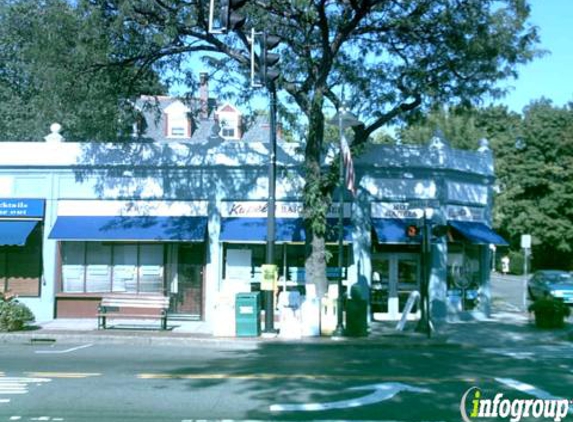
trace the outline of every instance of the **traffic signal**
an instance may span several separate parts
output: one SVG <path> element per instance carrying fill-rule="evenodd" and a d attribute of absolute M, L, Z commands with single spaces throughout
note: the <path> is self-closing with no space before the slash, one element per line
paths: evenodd
<path fill-rule="evenodd" d="M 220 32 L 225 33 L 230 30 L 234 30 L 239 29 L 243 26 L 246 20 L 246 17 L 237 11 L 246 4 L 247 0 L 222 0 L 221 5 L 220 27 L 219 30 Z"/>
<path fill-rule="evenodd" d="M 258 70 L 259 68 L 260 79 L 263 84 L 268 84 L 275 81 L 279 77 L 280 73 L 278 69 L 272 67 L 278 63 L 280 57 L 278 54 L 270 52 L 270 51 L 278 46 L 281 40 L 277 35 L 268 35 L 264 32 L 259 39 L 260 41 L 260 48 Z"/>
<path fill-rule="evenodd" d="M 409 238 L 416 238 L 420 233 L 420 229 L 417 225 L 413 224 L 411 224 L 406 227 L 406 236 Z"/>

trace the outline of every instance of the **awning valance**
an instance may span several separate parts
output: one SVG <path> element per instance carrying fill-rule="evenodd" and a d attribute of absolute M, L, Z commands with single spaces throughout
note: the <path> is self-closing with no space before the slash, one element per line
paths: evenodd
<path fill-rule="evenodd" d="M 222 218 L 220 240 L 230 242 L 265 242 L 267 239 L 267 218 L 254 218 L 239 217 L 235 218 Z M 302 218 L 275 218 L 275 242 L 304 242 L 306 238 L 305 235 L 304 222 Z M 338 238 L 338 220 L 334 219 L 327 219 L 328 228 L 326 238 L 328 242 L 335 242 Z M 344 219 L 344 234 L 343 240 L 348 241 L 351 239 L 350 226 L 350 219 Z"/>
<path fill-rule="evenodd" d="M 0 221 L 0 246 L 24 246 L 28 237 L 38 223 L 37 221 Z"/>
<path fill-rule="evenodd" d="M 204 240 L 207 226 L 207 217 L 168 216 L 170 217 L 140 216 L 59 216 L 48 238 L 62 240 L 95 240 L 126 241 L 177 241 L 200 242 Z"/>
<path fill-rule="evenodd" d="M 479 222 L 461 221 L 449 221 L 448 224 L 468 240 L 472 243 L 479 244 L 492 244 L 504 246 L 508 245 L 508 242 L 506 241 L 492 229 L 483 223 Z"/>

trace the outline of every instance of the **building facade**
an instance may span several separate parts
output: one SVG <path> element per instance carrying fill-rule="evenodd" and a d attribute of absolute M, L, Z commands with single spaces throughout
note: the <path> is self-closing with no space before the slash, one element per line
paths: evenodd
<path fill-rule="evenodd" d="M 113 144 L 64 142 L 56 126 L 43 143 L 0 142 L 0 291 L 15 294 L 32 309 L 38 322 L 67 317 L 93 317 L 102 296 L 107 293 L 161 294 L 170 296 L 170 318 L 200 319 L 211 324 L 215 333 L 224 305 L 238 292 L 258 289 L 261 279 L 260 267 L 265 261 L 268 143 L 216 140 L 205 142 L 156 142 Z M 411 291 L 421 289 L 422 271 L 420 237 L 407 231 L 424 220 L 447 227 L 446 234 L 433 239 L 429 278 L 429 295 L 433 319 L 442 320 L 456 316 L 463 308 L 458 291 L 471 288 L 479 294 L 478 312 L 489 313 L 490 245 L 505 243 L 491 228 L 492 193 L 494 178 L 492 153 L 485 143 L 476 151 L 453 150 L 441 139 L 435 138 L 425 146 L 372 145 L 355 161 L 358 189 L 357 197 L 348 196 L 344 204 L 344 252 L 343 283 L 347 289 L 356 284 L 369 303 L 372 319 L 399 319 Z M 281 288 L 311 295 L 304 268 L 305 235 L 302 220 L 303 157 L 297 144 L 279 143 L 277 156 L 276 255 Z M 337 204 L 333 205 L 327 246 L 332 256 L 337 257 Z M 336 285 L 337 259 L 327 264 L 327 277 Z M 419 318 L 419 310 L 414 307 L 409 318 Z"/>

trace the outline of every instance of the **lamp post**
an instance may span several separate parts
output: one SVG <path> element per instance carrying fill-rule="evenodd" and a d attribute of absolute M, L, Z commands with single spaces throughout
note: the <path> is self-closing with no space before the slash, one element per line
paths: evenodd
<path fill-rule="evenodd" d="M 344 157 L 344 149 L 346 141 L 344 131 L 347 127 L 359 126 L 363 124 L 357 117 L 347 110 L 344 102 L 330 122 L 332 124 L 337 124 L 339 131 L 339 196 L 338 241 L 338 269 L 337 288 L 338 292 L 337 303 L 337 324 L 332 337 L 344 337 L 343 308 L 344 302 L 342 292 L 343 268 L 343 259 L 344 255 L 343 250 L 344 226 L 344 196 L 345 180 Z"/>

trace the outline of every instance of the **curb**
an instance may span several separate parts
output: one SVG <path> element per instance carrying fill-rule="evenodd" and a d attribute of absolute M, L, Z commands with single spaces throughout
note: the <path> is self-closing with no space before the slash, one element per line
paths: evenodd
<path fill-rule="evenodd" d="M 324 337 L 288 338 L 267 338 L 257 337 L 249 338 L 200 336 L 191 334 L 169 335 L 151 335 L 147 332 L 138 333 L 126 332 L 114 334 L 93 332 L 40 331 L 36 332 L 0 333 L 0 344 L 38 345 L 69 344 L 109 344 L 114 345 L 125 344 L 134 345 L 210 347 L 233 349 L 250 349 L 265 345 L 314 345 L 324 347 L 349 347 L 372 346 L 391 348 L 404 348 L 426 346 L 457 348 L 474 346 L 457 342 L 450 342 L 446 336 L 438 335 L 429 339 L 419 334 L 391 334 L 373 337 L 347 337 L 335 339 Z"/>

